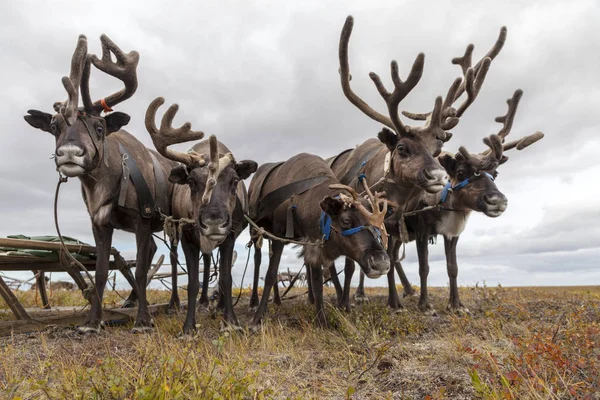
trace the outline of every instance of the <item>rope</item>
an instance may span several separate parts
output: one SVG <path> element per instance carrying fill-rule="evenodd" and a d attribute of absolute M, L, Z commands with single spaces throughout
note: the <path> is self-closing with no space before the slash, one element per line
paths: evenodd
<path fill-rule="evenodd" d="M 321 246 L 324 244 L 322 239 L 316 242 L 306 241 L 298 241 L 279 237 L 267 231 L 263 228 L 258 226 L 249 216 L 245 215 L 243 216 L 248 222 L 256 231 L 255 235 L 257 238 L 257 243 L 259 242 L 262 244 L 263 235 L 268 237 L 273 240 L 288 244 L 293 244 L 305 246 Z"/>
<path fill-rule="evenodd" d="M 59 171 L 59 178 L 55 192 L 54 207 L 54 216 L 55 226 L 61 245 L 61 250 L 59 253 L 59 257 L 63 265 L 68 263 L 69 267 L 68 270 L 76 266 L 81 270 L 83 270 L 86 274 L 91 283 L 91 288 L 88 284 L 85 289 L 80 287 L 85 298 L 89 301 L 91 301 L 91 290 L 95 291 L 100 300 L 100 296 L 95 285 L 95 281 L 85 266 L 73 257 L 65 244 L 59 228 L 57 206 L 58 208 L 58 198 L 61 184 L 66 183 L 69 178 L 62 176 Z M 70 271 L 74 274 L 75 276 L 75 271 Z M 78 281 L 73 277 L 76 282 Z"/>
<path fill-rule="evenodd" d="M 252 245 L 251 246 L 252 241 L 246 245 L 246 246 L 248 250 L 247 260 L 241 281 L 239 289 L 238 297 L 233 305 L 234 308 L 238 303 L 241 297 L 242 292 L 243 288 L 243 284 L 245 276 L 249 263 Z"/>

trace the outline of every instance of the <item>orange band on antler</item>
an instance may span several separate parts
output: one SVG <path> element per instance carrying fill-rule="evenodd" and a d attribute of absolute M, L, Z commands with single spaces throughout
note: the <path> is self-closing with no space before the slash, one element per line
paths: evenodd
<path fill-rule="evenodd" d="M 105 113 L 112 112 L 113 110 L 106 102 L 104 98 L 103 97 L 100 101 L 101 104 Z"/>

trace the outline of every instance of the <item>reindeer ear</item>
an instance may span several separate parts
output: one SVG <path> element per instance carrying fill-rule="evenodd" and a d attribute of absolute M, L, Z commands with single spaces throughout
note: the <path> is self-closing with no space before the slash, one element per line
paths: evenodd
<path fill-rule="evenodd" d="M 235 170 L 238 175 L 239 178 L 243 180 L 248 178 L 252 173 L 256 172 L 258 165 L 255 161 L 249 160 L 244 160 L 235 164 Z"/>
<path fill-rule="evenodd" d="M 115 132 L 119 130 L 124 126 L 128 124 L 131 118 L 128 114 L 121 112 L 114 112 L 109 114 L 104 117 L 107 127 L 107 134 Z"/>
<path fill-rule="evenodd" d="M 320 203 L 322 210 L 326 213 L 331 216 L 339 215 L 343 211 L 344 203 L 342 200 L 334 198 L 330 196 L 326 196 Z"/>
<path fill-rule="evenodd" d="M 503 155 L 499 161 L 499 165 L 501 165 L 505 163 L 507 161 L 508 161 L 509 158 L 507 156 Z"/>
<path fill-rule="evenodd" d="M 457 160 L 452 156 L 449 154 L 445 154 L 442 156 L 437 158 L 442 167 L 446 170 L 449 175 L 454 176 L 456 173 L 457 164 Z"/>
<path fill-rule="evenodd" d="M 378 138 L 381 142 L 385 144 L 389 151 L 393 151 L 395 148 L 397 144 L 399 139 L 398 135 L 389 129 L 384 127 L 378 134 Z"/>
<path fill-rule="evenodd" d="M 187 167 L 183 165 L 178 165 L 172 169 L 169 176 L 169 180 L 171 183 L 180 184 L 186 184 L 187 182 L 188 174 Z"/>
<path fill-rule="evenodd" d="M 48 113 L 43 112 L 36 110 L 27 110 L 29 115 L 25 115 L 24 118 L 32 127 L 51 133 L 52 133 L 51 128 L 52 115 Z"/>

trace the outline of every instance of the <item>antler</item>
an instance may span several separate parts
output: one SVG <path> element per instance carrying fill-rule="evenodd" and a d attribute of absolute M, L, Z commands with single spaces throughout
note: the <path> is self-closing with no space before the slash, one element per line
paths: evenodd
<path fill-rule="evenodd" d="M 507 34 L 507 28 L 502 26 L 498 39 L 488 53 L 472 68 L 472 53 L 474 49 L 473 43 L 468 45 L 463 56 L 459 57 L 453 58 L 452 63 L 461 67 L 463 77 L 455 80 L 449 89 L 442 105 L 442 120 L 441 129 L 446 130 L 454 128 L 458 123 L 460 118 L 477 97 L 481 89 L 492 61 L 500 52 L 506 40 Z M 433 113 L 415 113 L 403 111 L 403 115 L 413 120 L 427 120 Z M 458 108 L 454 110 L 453 105 L 461 96 L 466 91 L 468 96 Z"/>
<path fill-rule="evenodd" d="M 385 198 L 386 192 L 377 192 L 373 195 L 364 177 L 362 180 L 372 212 L 365 208 L 360 201 L 358 193 L 351 187 L 343 184 L 333 184 L 329 185 L 330 189 L 347 191 L 352 196 L 352 203 L 356 208 L 367 220 L 370 225 L 379 228 L 381 233 L 383 245 L 387 250 L 388 236 L 384 222 L 388 208 L 388 202 Z M 383 206 L 380 208 L 380 203 Z"/>
<path fill-rule="evenodd" d="M 378 91 L 386 103 L 388 109 L 389 117 L 382 114 L 371 108 L 368 104 L 352 91 L 350 84 L 351 76 L 349 71 L 348 50 L 348 46 L 354 23 L 352 16 L 348 16 L 341 33 L 339 48 L 340 74 L 341 82 L 343 91 L 348 100 L 368 116 L 394 130 L 400 135 L 411 132 L 411 128 L 404 125 L 400 119 L 398 112 L 399 103 L 403 100 L 418 83 L 422 76 L 424 65 L 424 54 L 420 53 L 416 58 L 407 79 L 404 82 L 399 76 L 398 65 L 394 59 L 391 63 L 391 75 L 395 90 L 391 93 L 387 91 L 380 78 L 376 73 L 372 72 L 369 75 L 373 81 Z"/>
<path fill-rule="evenodd" d="M 226 153 L 223 157 L 219 157 L 216 135 L 211 135 L 209 139 L 210 153 L 210 161 L 208 165 L 208 171 L 209 169 L 208 177 L 204 193 L 202 199 L 202 201 L 205 205 L 209 203 L 215 186 L 216 186 L 218 177 L 223 170 L 231 163 L 235 162 L 232 153 Z"/>
<path fill-rule="evenodd" d="M 202 139 L 205 136 L 203 132 L 191 130 L 191 124 L 187 122 L 177 129 L 172 127 L 173 120 L 178 110 L 179 106 L 176 104 L 171 105 L 164 115 L 161 122 L 160 129 L 157 129 L 155 122 L 156 112 L 160 106 L 164 104 L 164 98 L 159 97 L 150 103 L 146 112 L 145 121 L 146 128 L 151 137 L 155 147 L 160 154 L 169 159 L 180 162 L 188 166 L 199 165 L 201 166 L 205 164 L 204 159 L 198 154 L 194 152 L 188 153 L 181 153 L 168 148 L 169 145 Z"/>
<path fill-rule="evenodd" d="M 515 148 L 519 151 L 535 143 L 540 140 L 544 137 L 543 133 L 538 131 L 533 134 L 524 137 L 518 140 L 503 144 L 503 151 L 507 151 Z"/>
<path fill-rule="evenodd" d="M 461 146 L 459 149 L 460 154 L 477 170 L 483 170 L 492 169 L 496 167 L 500 164 L 506 161 L 507 157 L 503 157 L 503 152 L 502 139 L 497 135 L 490 135 L 489 137 L 485 137 L 483 141 L 490 149 L 483 152 L 483 153 L 475 155 L 470 154 L 465 147 Z"/>
<path fill-rule="evenodd" d="M 63 77 L 62 80 L 63 85 L 68 95 L 68 99 L 64 102 L 58 102 L 54 104 L 55 111 L 62 114 L 67 124 L 72 125 L 75 121 L 77 117 L 79 97 L 79 90 L 85 65 L 85 60 L 87 52 L 87 39 L 85 35 L 80 35 L 78 39 L 77 45 L 72 57 L 69 77 Z"/>
<path fill-rule="evenodd" d="M 518 105 L 523 94 L 523 92 L 521 89 L 517 89 L 511 98 L 507 100 L 508 108 L 507 113 L 503 116 L 496 117 L 495 121 L 504 124 L 502 128 L 498 133 L 504 142 L 506 136 L 510 133 Z"/>
<path fill-rule="evenodd" d="M 125 54 L 109 37 L 102 33 L 100 38 L 102 47 L 102 58 L 100 59 L 95 55 L 90 55 L 87 57 L 86 64 L 85 78 L 82 82 L 81 86 L 83 101 L 85 109 L 91 112 L 100 113 L 102 110 L 107 111 L 112 111 L 111 107 L 132 97 L 137 89 L 138 84 L 136 71 L 139 60 L 139 53 L 135 50 Z M 122 81 L 125 87 L 119 91 L 103 99 L 92 102 L 89 87 L 90 62 L 100 70 Z M 116 62 L 112 62 L 111 53 L 116 57 Z"/>

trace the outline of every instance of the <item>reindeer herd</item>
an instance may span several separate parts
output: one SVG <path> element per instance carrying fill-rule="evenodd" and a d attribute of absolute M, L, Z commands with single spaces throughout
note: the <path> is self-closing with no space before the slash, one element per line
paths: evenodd
<path fill-rule="evenodd" d="M 157 128 L 155 115 L 165 99 L 157 98 L 148 107 L 144 122 L 156 150 L 147 148 L 133 135 L 122 129 L 130 120 L 130 115 L 111 109 L 136 94 L 139 55 L 135 50 L 125 54 L 109 37 L 101 35 L 102 57 L 87 53 L 87 38 L 81 34 L 72 58 L 70 75 L 61 79 L 68 99 L 53 104 L 54 114 L 30 109 L 24 119 L 32 126 L 55 136 L 55 162 L 59 174 L 80 179 L 83 199 L 90 215 L 97 252 L 95 290 L 87 320 L 77 329 L 82 333 L 97 333 L 101 330 L 103 293 L 107 282 L 113 231 L 117 229 L 135 233 L 137 249 L 135 287 L 126 305 L 139 304 L 133 332 L 144 332 L 154 327 L 146 299 L 147 273 L 157 248 L 152 234 L 163 230 L 165 217 L 179 223 L 171 235 L 173 287 L 177 287 L 177 245 L 181 243 L 189 274 L 187 314 L 182 331 L 187 334 L 196 330 L 196 302 L 200 286 L 199 272 L 200 254 L 204 263 L 204 277 L 198 307 L 207 307 L 211 252 L 219 248 L 219 302 L 226 328 L 240 329 L 232 300 L 232 261 L 236 237 L 253 221 L 250 231 L 256 250 L 254 280 L 250 306 L 256 310 L 249 329 L 258 329 L 266 314 L 271 290 L 277 291 L 278 268 L 285 244 L 292 242 L 301 247 L 300 255 L 306 265 L 309 301 L 315 305 L 318 324 L 327 326 L 323 296 L 323 269 L 327 269 L 335 285 L 340 308 L 350 311 L 350 283 L 357 262 L 362 274 L 355 300 L 364 299 L 364 275 L 372 279 L 387 274 L 389 287 L 388 305 L 394 310 L 402 307 L 394 280 L 397 272 L 407 296 L 415 293 L 402 268 L 400 253 L 406 242 L 416 241 L 419 263 L 420 287 L 419 311 L 434 315 L 427 292 L 428 262 L 428 242 L 431 235 L 441 234 L 444 242 L 450 286 L 449 311 L 469 312 L 460 300 L 457 285 L 457 243 L 471 212 L 480 212 L 490 217 L 499 217 L 507 207 L 507 199 L 496 186 L 497 168 L 508 160 L 504 153 L 512 149 L 521 150 L 544 137 L 540 132 L 507 143 L 506 136 L 510 133 L 522 91 L 517 89 L 508 101 L 508 112 L 495 120 L 503 125 L 497 133 L 482 139 L 489 149 L 476 155 L 461 146 L 456 154 L 443 151 L 443 144 L 452 138 L 452 130 L 480 92 L 492 62 L 502 49 L 507 35 L 504 27 L 490 51 L 473 65 L 471 44 L 462 56 L 451 61 L 461 67 L 461 76 L 452 83 L 445 97 L 436 97 L 429 113 L 398 112 L 401 101 L 418 85 L 424 69 L 424 54 L 418 54 L 405 81 L 399 75 L 397 62 L 391 61 L 392 92 L 385 87 L 377 73 L 369 74 L 388 109 L 382 113 L 372 108 L 352 90 L 348 51 L 354 18 L 348 17 L 341 33 L 339 48 L 341 89 L 349 101 L 369 117 L 385 126 L 376 137 L 327 159 L 303 152 L 283 162 L 260 164 L 250 160 L 238 161 L 231 150 L 213 136 L 204 141 L 204 132 L 193 131 L 189 122 L 176 129 L 171 125 L 179 106 L 169 106 Z M 93 102 L 88 85 L 92 67 L 123 81 L 124 89 Z M 260 247 L 266 232 L 278 238 L 272 239 L 262 299 L 257 292 L 261 259 Z M 343 284 L 338 281 L 334 260 L 345 257 Z M 169 146 L 190 141 L 191 149 L 185 153 L 172 150 Z M 174 289 L 169 306 L 178 309 L 180 302 Z M 424 121 L 421 125 L 407 125 L 407 120 Z M 254 174 L 248 189 L 242 181 Z"/>

